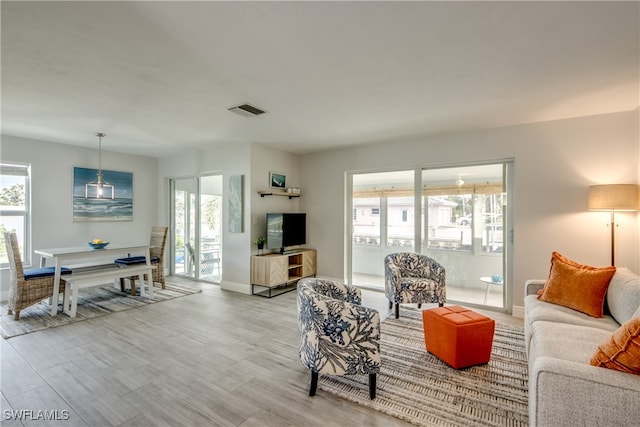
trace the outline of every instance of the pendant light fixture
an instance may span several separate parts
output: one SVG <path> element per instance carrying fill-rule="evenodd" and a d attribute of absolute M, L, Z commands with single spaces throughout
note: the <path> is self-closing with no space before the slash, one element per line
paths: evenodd
<path fill-rule="evenodd" d="M 104 180 L 101 161 L 101 146 L 102 138 L 107 135 L 103 133 L 98 133 L 94 134 L 98 137 L 99 149 L 99 157 L 97 177 L 96 181 L 87 182 L 85 185 L 85 199 L 105 199 L 105 190 L 110 190 L 111 193 L 109 199 L 115 199 L 115 186 Z"/>

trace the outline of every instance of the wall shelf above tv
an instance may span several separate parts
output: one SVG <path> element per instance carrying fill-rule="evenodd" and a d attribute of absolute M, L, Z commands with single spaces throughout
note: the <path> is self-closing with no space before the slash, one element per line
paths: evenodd
<path fill-rule="evenodd" d="M 290 199 L 294 198 L 298 198 L 302 195 L 301 194 L 297 194 L 289 193 L 285 191 L 273 190 L 269 191 L 258 191 L 258 193 L 261 197 L 270 196 L 285 196 L 289 198 Z"/>

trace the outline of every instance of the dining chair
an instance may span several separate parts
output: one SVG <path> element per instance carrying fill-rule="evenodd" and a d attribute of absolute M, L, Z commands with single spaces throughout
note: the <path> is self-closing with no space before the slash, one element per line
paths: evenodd
<path fill-rule="evenodd" d="M 14 320 L 19 320 L 21 310 L 41 301 L 41 300 L 52 297 L 51 304 L 57 304 L 59 295 L 53 296 L 55 267 L 49 267 L 24 270 L 21 256 L 16 234 L 13 232 L 5 232 L 4 237 L 10 269 L 10 281 L 8 301 L 8 315 L 13 314 Z M 60 279 L 59 292 L 64 294 L 65 290 L 65 283 Z M 62 267 L 61 274 L 69 274 L 72 272 L 69 268 Z"/>
<path fill-rule="evenodd" d="M 199 272 L 200 275 L 211 275 L 215 273 L 220 274 L 221 263 L 220 250 L 219 246 L 216 245 L 209 249 L 201 251 L 200 255 Z M 192 274 L 198 264 L 195 261 L 195 251 L 192 245 L 187 242 L 185 246 L 187 257 L 185 260 L 187 263 L 185 267 L 185 273 Z"/>
<path fill-rule="evenodd" d="M 154 226 L 151 231 L 150 242 L 150 260 L 151 264 L 156 266 L 152 274 L 154 283 L 159 283 L 162 289 L 165 289 L 164 263 L 163 259 L 168 231 L 168 227 Z M 136 257 L 132 257 L 116 259 L 114 263 L 125 265 L 139 264 L 146 263 L 146 259 L 143 255 Z M 139 276 L 132 276 L 120 279 L 121 290 L 124 291 L 124 279 L 129 280 L 131 288 L 131 293 L 134 297 L 136 294 L 135 282 Z M 147 275 L 145 275 L 145 280 L 147 279 Z"/>

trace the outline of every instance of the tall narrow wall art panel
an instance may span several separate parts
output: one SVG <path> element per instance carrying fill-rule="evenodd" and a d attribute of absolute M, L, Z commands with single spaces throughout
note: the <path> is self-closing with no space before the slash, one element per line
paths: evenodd
<path fill-rule="evenodd" d="M 238 175 L 229 177 L 229 209 L 228 222 L 229 232 L 236 233 L 243 233 L 243 175 Z"/>

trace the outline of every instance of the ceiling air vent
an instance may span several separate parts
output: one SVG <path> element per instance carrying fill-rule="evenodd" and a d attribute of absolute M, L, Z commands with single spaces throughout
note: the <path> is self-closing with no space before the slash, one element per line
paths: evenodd
<path fill-rule="evenodd" d="M 247 103 L 229 108 L 227 110 L 245 117 L 252 117 L 260 115 L 266 113 L 266 111 Z"/>

